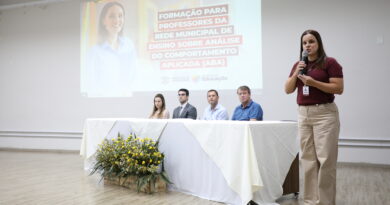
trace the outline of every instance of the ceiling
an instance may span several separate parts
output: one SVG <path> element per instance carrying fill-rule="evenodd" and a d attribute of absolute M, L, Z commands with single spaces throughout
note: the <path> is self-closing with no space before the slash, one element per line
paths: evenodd
<path fill-rule="evenodd" d="M 33 3 L 35 3 L 39 1 L 43 1 L 41 0 L 0 0 L 0 6 L 9 6 L 17 4 Z"/>
<path fill-rule="evenodd" d="M 72 0 L 0 0 L 0 10 L 4 10 L 9 9 L 22 7 L 26 6 L 30 6 L 43 4 L 47 4 L 59 2 L 70 1 L 74 1 Z"/>

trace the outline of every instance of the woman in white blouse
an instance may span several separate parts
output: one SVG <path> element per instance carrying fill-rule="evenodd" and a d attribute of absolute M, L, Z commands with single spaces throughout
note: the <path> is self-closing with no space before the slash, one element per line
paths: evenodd
<path fill-rule="evenodd" d="M 152 113 L 149 118 L 154 119 L 168 119 L 169 117 L 169 113 L 167 109 L 166 110 L 165 100 L 163 95 L 159 93 L 154 98 L 154 104 Z"/>

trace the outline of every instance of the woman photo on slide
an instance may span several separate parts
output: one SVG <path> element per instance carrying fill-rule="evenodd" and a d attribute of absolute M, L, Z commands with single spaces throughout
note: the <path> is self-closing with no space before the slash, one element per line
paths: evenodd
<path fill-rule="evenodd" d="M 132 90 L 132 83 L 135 78 L 136 68 L 136 55 L 135 48 L 132 41 L 128 38 L 123 36 L 125 21 L 125 9 L 121 3 L 113 1 L 105 4 L 101 11 L 98 24 L 98 43 L 90 49 L 87 55 L 86 64 L 87 95 L 90 97 L 122 97 L 131 96 Z"/>

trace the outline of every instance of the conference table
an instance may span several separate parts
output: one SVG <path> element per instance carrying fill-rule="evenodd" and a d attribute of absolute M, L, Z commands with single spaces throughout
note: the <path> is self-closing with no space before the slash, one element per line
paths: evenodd
<path fill-rule="evenodd" d="M 299 151 L 296 122 L 282 121 L 214 121 L 179 119 L 167 119 L 163 120 L 153 119 L 113 118 L 98 118 L 85 120 L 80 156 L 84 156 L 84 169 L 90 171 L 95 159 L 95 154 L 99 144 L 105 139 L 117 138 L 119 132 L 123 136 L 134 134 L 141 138 L 148 137 L 159 141 L 159 150 L 165 154 L 164 167 L 170 181 L 174 183 L 168 186 L 169 190 L 182 192 L 210 200 L 231 204 L 247 204 L 251 199 L 259 204 L 278 204 L 274 201 L 283 194 L 282 186 L 291 164 Z"/>

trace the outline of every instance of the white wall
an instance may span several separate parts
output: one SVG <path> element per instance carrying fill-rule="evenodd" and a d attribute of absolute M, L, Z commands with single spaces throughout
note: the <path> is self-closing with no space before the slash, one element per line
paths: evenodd
<path fill-rule="evenodd" d="M 277 120 L 281 119 L 296 120 L 296 110 L 295 95 L 286 95 L 283 90 L 284 83 L 294 62 L 299 58 L 299 37 L 304 30 L 311 28 L 318 30 L 322 36 L 327 54 L 337 59 L 344 68 L 345 91 L 343 95 L 335 97 L 339 107 L 342 125 L 340 145 L 340 161 L 390 164 L 390 137 L 388 127 L 390 123 L 390 109 L 386 106 L 390 100 L 388 75 L 390 70 L 386 60 L 390 58 L 390 46 L 388 42 L 390 38 L 390 0 L 365 0 L 323 1 L 301 0 L 292 1 L 274 0 L 263 0 L 262 6 L 263 18 L 263 52 L 264 90 L 260 93 L 253 93 L 252 97 L 261 104 L 265 112 L 264 120 Z M 0 9 L 0 147 L 43 149 L 62 149 L 75 150 L 79 149 L 83 122 L 87 117 L 147 117 L 151 109 L 154 93 L 135 94 L 134 98 L 117 98 L 101 99 L 85 98 L 80 95 L 79 71 L 80 57 L 80 5 L 79 1 L 71 0 L 61 2 L 9 9 Z M 227 107 L 231 114 L 238 101 L 234 91 L 224 91 L 220 93 L 222 103 Z M 198 112 L 202 112 L 206 105 L 205 92 L 190 92 L 190 102 L 198 107 Z M 177 105 L 176 93 L 164 93 L 167 99 L 167 104 L 170 111 Z"/>

